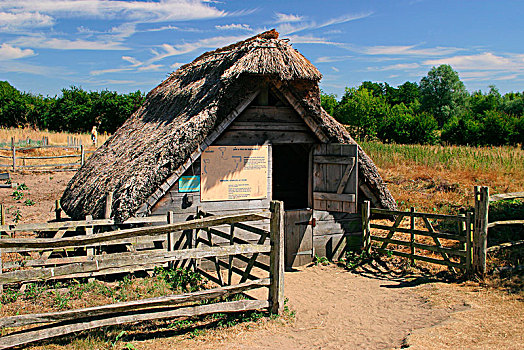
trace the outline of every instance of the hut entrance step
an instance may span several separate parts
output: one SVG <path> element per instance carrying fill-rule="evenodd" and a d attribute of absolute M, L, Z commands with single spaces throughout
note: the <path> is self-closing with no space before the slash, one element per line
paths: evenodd
<path fill-rule="evenodd" d="M 295 210 L 285 210 L 285 266 L 286 270 L 291 270 L 295 267 L 305 265 L 312 262 L 314 257 L 313 240 L 313 228 L 315 225 L 315 221 L 313 217 L 313 210 L 309 209 L 299 209 Z"/>

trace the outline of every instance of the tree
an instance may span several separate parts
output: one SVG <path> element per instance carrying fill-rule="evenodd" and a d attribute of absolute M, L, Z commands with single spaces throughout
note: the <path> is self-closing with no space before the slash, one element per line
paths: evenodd
<path fill-rule="evenodd" d="M 467 93 L 464 84 L 460 80 L 457 72 L 453 70 L 450 65 L 441 65 L 438 67 L 433 67 L 428 73 L 426 77 L 423 77 L 420 83 L 420 89 L 421 105 L 422 111 L 432 114 L 438 122 L 440 128 L 452 117 L 460 115 L 464 110 Z"/>
<path fill-rule="evenodd" d="M 363 139 L 370 137 L 374 137 L 377 135 L 378 127 L 381 123 L 383 118 L 387 115 L 388 106 L 383 97 L 374 97 L 371 92 L 364 88 L 354 89 L 356 88 L 346 88 L 346 91 L 339 104 L 335 112 L 335 118 L 344 124 L 348 124 L 355 127 L 358 138 Z"/>
<path fill-rule="evenodd" d="M 321 105 L 324 110 L 329 114 L 333 116 L 338 105 L 338 103 L 336 99 L 336 95 L 332 94 L 325 94 L 325 93 L 321 91 Z"/>

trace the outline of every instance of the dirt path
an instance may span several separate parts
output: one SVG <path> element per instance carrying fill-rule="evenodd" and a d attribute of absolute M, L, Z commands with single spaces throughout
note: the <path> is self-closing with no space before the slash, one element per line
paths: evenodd
<path fill-rule="evenodd" d="M 412 330 L 432 326 L 449 317 L 449 310 L 429 307 L 425 300 L 408 288 L 398 288 L 400 282 L 364 277 L 334 266 L 317 266 L 300 269 L 301 271 L 285 273 L 285 294 L 289 301 L 289 307 L 296 312 L 296 320 L 287 326 L 275 325 L 262 329 L 239 333 L 223 334 L 215 339 L 206 339 L 205 343 L 196 340 L 185 340 L 177 344 L 176 348 L 217 349 L 378 349 L 388 349 L 401 347 L 404 340 Z M 169 343 L 157 339 L 153 342 L 157 348 L 167 348 Z"/>

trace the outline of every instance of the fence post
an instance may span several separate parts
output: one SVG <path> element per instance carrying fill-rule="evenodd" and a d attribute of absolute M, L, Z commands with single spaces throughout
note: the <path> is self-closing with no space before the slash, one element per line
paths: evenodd
<path fill-rule="evenodd" d="M 411 229 L 410 236 L 410 244 L 411 266 L 415 266 L 415 258 L 414 260 L 415 250 L 414 244 L 415 238 L 415 233 L 412 231 L 415 230 L 415 218 L 413 214 L 415 213 L 415 208 L 411 206 L 410 211 L 411 215 L 410 216 L 410 231 Z"/>
<path fill-rule="evenodd" d="M 105 206 L 104 217 L 106 219 L 110 219 L 112 214 L 112 208 L 113 196 L 113 192 L 111 191 L 109 191 L 106 196 Z"/>
<path fill-rule="evenodd" d="M 60 204 L 60 200 L 56 200 L 55 203 L 55 219 L 56 221 L 60 221 L 61 219 L 61 213 L 62 209 Z"/>
<path fill-rule="evenodd" d="M 476 273 L 481 276 L 485 275 L 486 269 L 487 241 L 488 227 L 489 197 L 489 188 L 484 186 L 475 186 L 474 190 L 475 198 L 474 228 L 473 235 L 473 268 Z"/>
<path fill-rule="evenodd" d="M 13 136 L 11 140 L 12 146 L 12 168 L 14 172 L 16 169 L 16 150 L 14 138 Z"/>
<path fill-rule="evenodd" d="M 282 201 L 271 201 L 270 206 L 271 215 L 270 224 L 270 241 L 271 245 L 270 262 L 270 285 L 269 292 L 270 312 L 276 314 L 280 314 L 283 312 L 284 304 L 284 205 Z"/>
<path fill-rule="evenodd" d="M 167 236 L 167 251 L 173 251 L 174 249 L 175 232 L 173 231 L 168 231 Z M 172 211 L 168 211 L 167 214 L 167 219 L 166 217 L 167 224 L 173 224 L 174 222 L 174 212 Z M 175 265 L 173 261 L 172 261 L 168 263 L 168 267 L 173 268 L 174 268 Z"/>
<path fill-rule="evenodd" d="M 81 166 L 83 166 L 85 162 L 85 152 L 84 147 L 85 146 L 81 145 Z"/>
<path fill-rule="evenodd" d="M 370 201 L 364 201 L 362 205 L 362 219 L 363 241 L 362 243 L 363 247 L 363 251 L 367 253 L 369 255 L 371 252 L 371 248 L 370 225 Z"/>
<path fill-rule="evenodd" d="M 3 204 L 0 204 L 0 225 L 5 225 L 6 220 L 5 219 L 5 208 Z"/>
<path fill-rule="evenodd" d="M 472 270 L 472 236 L 471 238 L 472 232 L 471 228 L 472 222 L 472 213 L 467 211 L 466 216 L 466 228 L 465 232 L 466 236 L 466 270 L 467 274 L 470 274 Z"/>
<path fill-rule="evenodd" d="M 87 259 L 90 260 L 94 259 L 95 252 L 95 248 L 93 247 L 88 247 L 90 248 L 86 248 L 86 251 Z M 90 236 L 94 234 L 94 230 L 93 226 L 86 226 L 85 229 L 86 236 Z M 92 222 L 93 218 L 92 215 L 88 215 L 85 217 L 86 223 Z M 93 277 L 89 278 L 88 277 L 88 282 L 93 282 L 94 278 Z"/>

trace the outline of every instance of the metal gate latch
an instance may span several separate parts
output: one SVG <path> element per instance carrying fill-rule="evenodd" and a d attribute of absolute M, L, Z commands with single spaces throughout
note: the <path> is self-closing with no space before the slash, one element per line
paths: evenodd
<path fill-rule="evenodd" d="M 312 220 L 300 222 L 296 222 L 295 225 L 311 225 L 312 227 L 316 227 L 316 218 L 313 218 Z"/>

